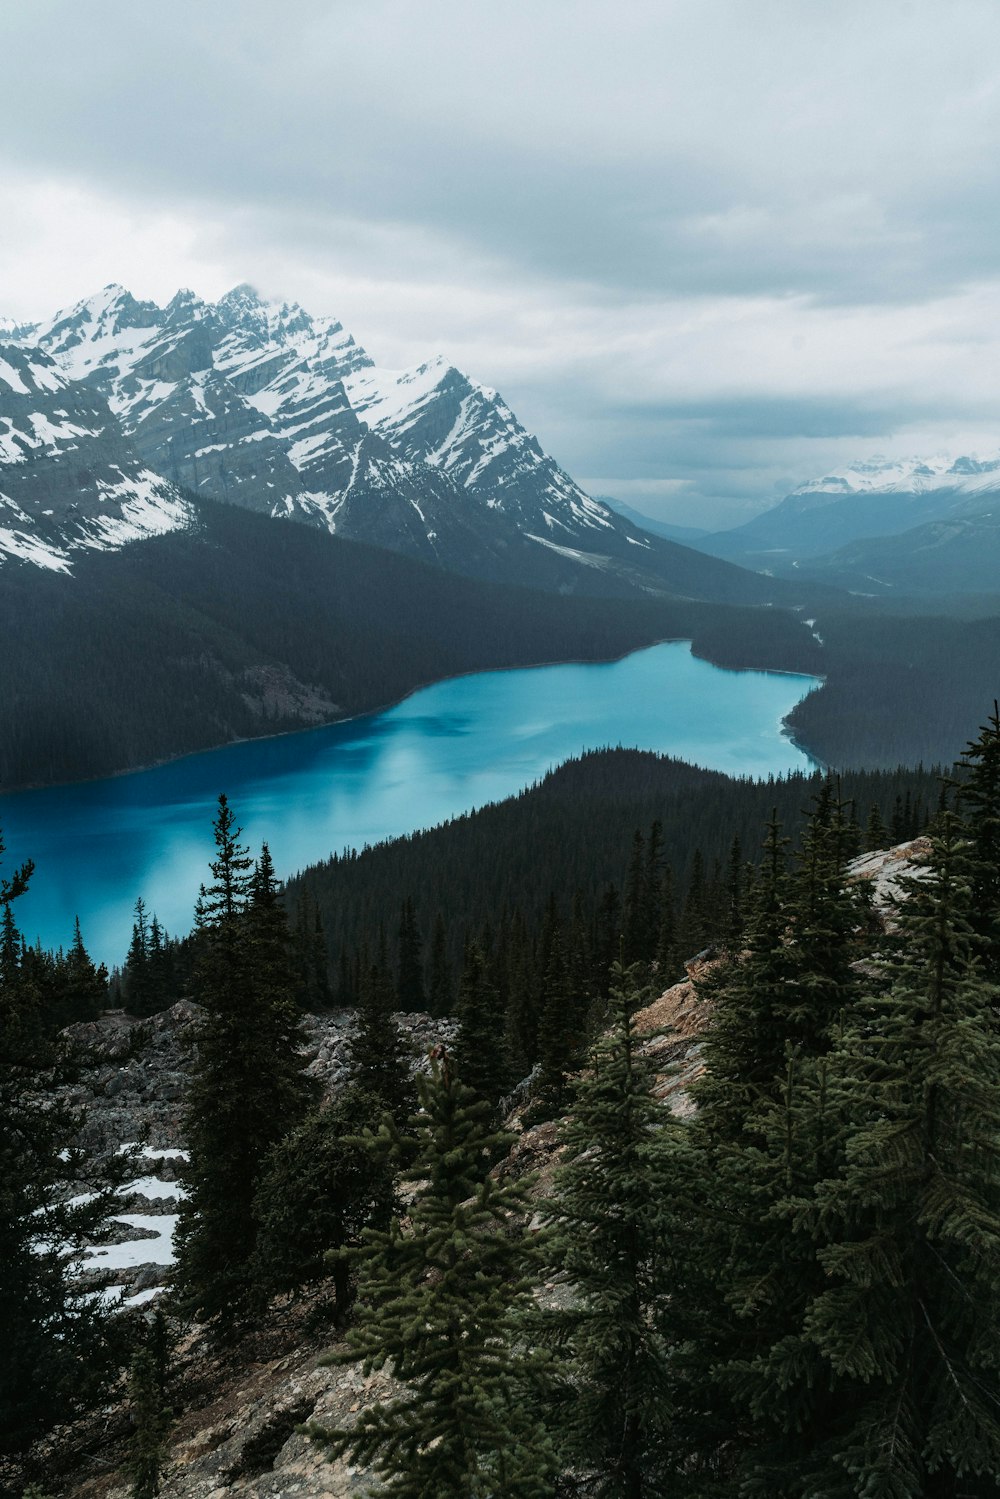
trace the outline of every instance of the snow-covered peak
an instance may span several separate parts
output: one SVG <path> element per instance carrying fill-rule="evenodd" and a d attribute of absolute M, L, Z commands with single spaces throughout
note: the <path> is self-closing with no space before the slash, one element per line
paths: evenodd
<path fill-rule="evenodd" d="M 803 484 L 793 491 L 793 495 L 830 494 L 837 495 L 891 493 L 921 493 L 938 489 L 971 489 L 996 486 L 1000 463 L 1000 455 L 986 456 L 938 454 L 929 456 L 890 459 L 877 455 Z"/>
<path fill-rule="evenodd" d="M 0 340 L 0 396 L 31 396 L 43 392 L 48 393 L 60 391 L 66 384 L 53 360 L 36 348 L 15 344 L 5 344 Z"/>
<path fill-rule="evenodd" d="M 11 317 L 0 316 L 0 343 L 7 342 L 18 343 L 31 341 L 37 330 L 38 324 L 22 322 Z"/>
<path fill-rule="evenodd" d="M 50 321 L 39 324 L 34 336 L 37 343 L 57 360 L 63 371 L 72 379 L 86 379 L 106 373 L 120 375 L 137 363 L 144 346 L 163 324 L 164 314 L 153 302 L 139 302 L 123 288 L 113 282 L 98 292 L 59 312 Z"/>

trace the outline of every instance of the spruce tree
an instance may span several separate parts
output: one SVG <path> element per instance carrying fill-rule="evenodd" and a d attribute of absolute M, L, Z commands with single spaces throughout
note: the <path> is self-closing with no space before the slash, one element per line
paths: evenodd
<path fill-rule="evenodd" d="M 505 1018 L 481 946 L 473 941 L 467 948 L 460 984 L 458 1006 L 459 1031 L 454 1050 L 455 1066 L 463 1082 L 494 1108 L 512 1080 L 504 1044 Z"/>
<path fill-rule="evenodd" d="M 217 853 L 210 866 L 214 883 L 202 893 L 197 910 L 198 966 L 195 995 L 206 1011 L 199 1031 L 197 1061 L 190 1085 L 184 1131 L 190 1154 L 183 1178 L 188 1189 L 177 1231 L 176 1283 L 184 1308 L 212 1322 L 225 1337 L 253 1314 L 254 1285 L 251 1265 L 258 1227 L 255 1196 L 266 1157 L 277 1142 L 303 1118 L 315 1090 L 304 1073 L 293 994 L 287 926 L 266 845 L 255 868 L 239 838 L 241 834 L 224 794 L 213 827 Z"/>
<path fill-rule="evenodd" d="M 704 1043 L 705 1072 L 696 1089 L 701 1127 L 715 1138 L 741 1139 L 748 1116 L 760 1105 L 784 1070 L 786 1034 L 783 1021 L 794 959 L 788 948 L 787 845 L 774 813 L 767 828 L 760 874 L 742 950 L 700 981 L 700 999 L 712 1012 Z"/>
<path fill-rule="evenodd" d="M 412 899 L 406 897 L 401 908 L 397 942 L 397 963 L 396 1000 L 398 1009 L 404 1012 L 423 1011 L 426 1003 L 421 939 Z"/>
<path fill-rule="evenodd" d="M 65 964 L 63 979 L 66 995 L 66 1007 L 73 1022 L 92 1020 L 97 1017 L 108 1002 L 108 974 L 104 965 L 95 966 L 83 942 L 79 919 L 75 918 L 74 927 L 74 936 Z"/>
<path fill-rule="evenodd" d="M 355 1259 L 359 1280 L 357 1321 L 348 1334 L 349 1358 L 361 1358 L 366 1374 L 387 1364 L 406 1391 L 387 1403 L 367 1406 L 349 1429 L 311 1428 L 332 1453 L 372 1467 L 393 1499 L 548 1499 L 553 1493 L 553 1457 L 539 1420 L 534 1355 L 513 1342 L 513 1316 L 524 1307 L 530 1294 L 525 1219 L 529 1209 L 523 1186 L 496 1183 L 489 1174 L 490 1163 L 510 1140 L 492 1129 L 489 1105 L 460 1083 L 443 1051 L 433 1059 L 431 1075 L 418 1079 L 422 1111 L 412 1119 L 416 1155 L 392 1132 L 383 1132 L 383 1147 L 415 1189 L 406 1229 L 397 1220 L 384 1232 L 369 1231 Z"/>
<path fill-rule="evenodd" d="M 391 1113 L 398 1123 L 404 1121 L 412 1110 L 415 1095 L 411 1072 L 411 1050 L 393 1014 L 394 991 L 387 968 L 382 962 L 366 962 L 362 973 L 360 999 L 355 1031 L 350 1044 L 351 1082 L 357 1089 L 378 1099 L 383 1109 Z"/>
<path fill-rule="evenodd" d="M 394 1181 L 388 1164 L 363 1135 L 377 1129 L 385 1110 L 380 1100 L 351 1087 L 326 1107 L 313 1112 L 272 1150 L 257 1193 L 256 1206 L 259 1228 L 255 1258 L 255 1274 L 266 1293 L 298 1291 L 333 1277 L 333 1315 L 338 1325 L 344 1325 L 350 1304 L 350 1275 L 344 1251 L 359 1244 L 364 1228 L 387 1229 L 395 1206 Z"/>
<path fill-rule="evenodd" d="M 453 990 L 451 966 L 448 957 L 447 935 L 443 915 L 438 911 L 433 928 L 427 974 L 427 1006 L 432 1016 L 439 1018 L 450 1013 L 453 1006 Z"/>
<path fill-rule="evenodd" d="M 669 1112 L 653 1098 L 653 1068 L 637 1052 L 631 1017 L 642 1001 L 635 968 L 617 968 L 611 995 L 609 1032 L 597 1045 L 574 1092 L 568 1119 L 560 1134 L 566 1153 L 556 1179 L 556 1194 L 543 1209 L 553 1230 L 545 1245 L 548 1273 L 565 1275 L 573 1291 L 567 1308 L 547 1311 L 531 1323 L 531 1333 L 555 1349 L 562 1368 L 550 1402 L 552 1436 L 567 1466 L 595 1499 L 644 1499 L 666 1493 L 670 1415 L 670 1350 L 657 1324 L 657 1306 L 671 1288 L 672 1257 L 678 1252 L 670 1199 L 678 1170 L 672 1156 L 682 1148 Z"/>
<path fill-rule="evenodd" d="M 74 1261 L 99 1234 L 116 1202 L 114 1192 L 133 1160 L 121 1155 L 106 1169 L 96 1172 L 75 1143 L 83 1118 L 61 1099 L 58 1089 L 73 1079 L 67 1056 L 47 1021 L 42 998 L 15 921 L 12 907 L 28 887 L 33 865 L 28 863 L 0 880 L 0 1308 L 3 1348 L 0 1358 L 0 1459 L 18 1454 L 52 1424 L 70 1419 L 98 1395 L 116 1371 L 124 1351 L 117 1319 L 90 1293 L 101 1285 L 83 1286 L 73 1275 Z M 91 1190 L 79 1193 L 81 1178 Z"/>
<path fill-rule="evenodd" d="M 163 1386 L 158 1374 L 154 1350 L 148 1345 L 137 1350 L 132 1359 L 129 1376 L 128 1390 L 133 1428 L 132 1443 L 126 1466 L 131 1483 L 132 1499 L 154 1499 L 160 1490 L 162 1472 L 167 1450 L 166 1441 L 171 1421 L 171 1414 L 165 1403 Z"/>
<path fill-rule="evenodd" d="M 815 1207 L 805 1202 L 798 1209 L 815 1228 L 826 1285 L 810 1306 L 804 1329 L 836 1377 L 836 1404 L 823 1452 L 832 1474 L 847 1474 L 848 1493 L 948 1499 L 996 1495 L 1000 1463 L 1000 1098 L 1000 1044 L 994 1019 L 1000 991 L 983 978 L 982 941 L 974 929 L 973 864 L 951 814 L 933 844 L 929 879 L 913 883 L 898 918 L 906 939 L 890 991 L 866 1004 L 830 1060 L 831 1082 L 851 1123 L 843 1172 L 817 1189 Z"/>
<path fill-rule="evenodd" d="M 974 930 L 984 940 L 979 952 L 985 975 L 991 983 L 1000 983 L 1000 708 L 995 702 L 993 711 L 976 739 L 968 744 L 961 758 L 959 788 L 962 815 L 969 839 L 970 876 L 972 891 L 970 917 Z"/>

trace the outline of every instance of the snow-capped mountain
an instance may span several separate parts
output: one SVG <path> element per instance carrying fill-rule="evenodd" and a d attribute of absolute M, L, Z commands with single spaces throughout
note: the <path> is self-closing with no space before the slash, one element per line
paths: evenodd
<path fill-rule="evenodd" d="M 141 462 L 100 393 L 64 377 L 51 357 L 29 344 L 0 342 L 0 560 L 17 559 L 58 571 L 69 571 L 72 552 L 81 548 L 107 549 L 190 524 L 191 508 L 175 488 Z"/>
<path fill-rule="evenodd" d="M 890 460 L 878 457 L 850 465 L 800 485 L 776 506 L 737 528 L 702 538 L 697 545 L 715 555 L 755 566 L 783 566 L 831 552 L 865 539 L 896 535 L 918 526 L 984 508 L 994 494 L 1000 496 L 1000 457 L 939 456 Z"/>
<path fill-rule="evenodd" d="M 747 602 L 765 599 L 758 581 L 648 533 L 580 489 L 521 424 L 501 396 L 441 359 L 401 372 L 381 370 L 334 317 L 313 317 L 295 302 L 268 302 L 244 284 L 212 304 L 183 289 L 163 308 L 112 285 L 37 325 L 17 327 L 17 346 L 42 350 L 68 381 L 105 399 L 141 462 L 161 478 L 194 494 L 297 520 L 479 577 L 595 592 L 669 592 Z"/>

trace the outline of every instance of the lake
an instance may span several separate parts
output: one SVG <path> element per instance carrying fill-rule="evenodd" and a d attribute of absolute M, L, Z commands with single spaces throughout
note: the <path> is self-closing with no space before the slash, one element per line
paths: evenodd
<path fill-rule="evenodd" d="M 558 764 L 584 750 L 617 745 L 653 750 L 727 773 L 760 777 L 813 767 L 781 731 L 781 720 L 819 681 L 801 674 L 724 670 L 692 656 L 688 641 L 662 643 L 608 664 L 568 664 L 470 675 L 435 683 L 385 711 L 318 729 L 237 744 L 120 777 L 0 796 L 0 823 L 7 846 L 4 872 L 30 856 L 37 866 L 31 889 L 14 907 L 28 941 L 67 947 L 77 914 L 91 955 L 110 964 L 122 961 L 131 935 L 132 909 L 139 894 L 171 934 L 182 935 L 191 925 L 193 905 L 213 850 L 211 824 L 218 794 L 225 791 L 254 853 L 265 838 L 282 877 L 341 850 L 422 829 L 521 790 Z"/>

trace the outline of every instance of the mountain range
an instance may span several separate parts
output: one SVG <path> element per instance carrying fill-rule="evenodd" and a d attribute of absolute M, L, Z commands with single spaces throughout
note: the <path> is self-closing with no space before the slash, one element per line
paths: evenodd
<path fill-rule="evenodd" d="M 780 576 L 810 577 L 856 593 L 875 595 L 997 592 L 1000 582 L 1000 457 L 938 457 L 900 460 L 874 458 L 800 485 L 777 505 L 739 527 L 698 538 L 697 546 L 711 554 Z"/>
<path fill-rule="evenodd" d="M 402 372 L 381 369 L 333 317 L 313 317 L 295 302 L 269 302 L 243 284 L 211 304 L 182 289 L 163 308 L 112 285 L 39 324 L 7 324 L 0 352 L 10 369 L 27 360 L 45 376 L 26 405 L 21 388 L 0 382 L 0 433 L 5 443 L 0 490 L 8 521 L 0 552 L 48 566 L 65 567 L 68 553 L 80 545 L 119 545 L 133 534 L 95 526 L 107 504 L 92 487 L 108 485 L 107 466 L 123 466 L 155 507 L 161 531 L 188 523 L 183 496 L 198 496 L 301 522 L 479 578 L 564 592 L 673 595 L 745 603 L 784 600 L 787 588 L 649 532 L 580 488 L 521 424 L 502 397 L 439 357 Z M 71 439 L 74 470 L 95 475 L 90 492 L 78 494 L 72 526 L 62 524 L 70 500 L 55 506 L 12 493 L 26 471 L 45 459 L 48 477 L 27 487 L 43 497 L 50 480 L 68 496 L 75 482 L 66 461 Z M 59 420 L 80 430 L 60 434 Z"/>

